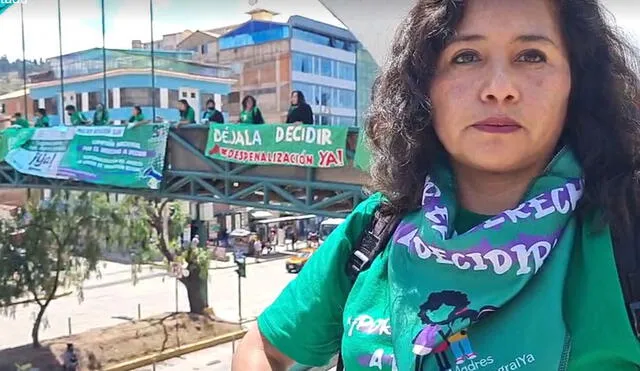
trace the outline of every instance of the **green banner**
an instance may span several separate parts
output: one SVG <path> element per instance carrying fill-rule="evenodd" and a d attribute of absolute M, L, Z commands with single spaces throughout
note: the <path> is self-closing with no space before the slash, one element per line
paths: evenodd
<path fill-rule="evenodd" d="M 366 142 L 366 138 L 364 130 L 361 130 L 359 135 L 355 154 L 354 159 L 354 163 L 356 167 L 368 173 L 370 167 L 371 161 L 371 153 L 369 148 Z"/>
<path fill-rule="evenodd" d="M 162 180 L 168 131 L 168 124 L 153 124 L 129 129 L 124 126 L 72 127 L 61 127 L 34 129 L 8 129 L 2 132 L 0 153 L 6 153 L 4 160 L 18 171 L 25 174 L 48 178 L 66 179 L 96 184 L 109 185 L 127 188 L 139 188 L 158 189 Z M 25 140 L 28 130 L 32 134 Z"/>
<path fill-rule="evenodd" d="M 333 168 L 346 166 L 346 144 L 348 128 L 342 127 L 327 127 L 307 125 L 282 124 L 246 125 L 238 124 L 230 125 L 211 124 L 205 155 L 218 160 L 248 164 L 267 165 L 282 165 L 324 168 Z"/>
<path fill-rule="evenodd" d="M 14 149 L 19 148 L 31 139 L 35 131 L 36 130 L 32 128 L 28 129 L 24 129 L 16 127 L 10 127 L 0 132 L 0 162 L 4 161 L 5 158 L 8 152 Z"/>
<path fill-rule="evenodd" d="M 10 0 L 6 1 L 1 1 L 0 4 L 0 14 L 4 13 L 5 11 L 9 9 L 9 7 L 15 4 L 21 2 L 19 1 L 15 1 Z M 23 1 L 25 0 L 21 0 Z"/>

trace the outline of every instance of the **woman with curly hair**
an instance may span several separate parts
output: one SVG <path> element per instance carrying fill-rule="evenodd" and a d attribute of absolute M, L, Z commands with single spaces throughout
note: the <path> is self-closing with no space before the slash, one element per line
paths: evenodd
<path fill-rule="evenodd" d="M 295 362 L 313 366 L 324 365 L 338 352 L 346 370 L 546 370 L 637 370 L 640 365 L 640 345 L 629 320 L 616 264 L 617 252 L 625 246 L 637 255 L 630 244 L 638 218 L 638 183 L 640 128 L 637 101 L 639 86 L 633 50 L 608 24 L 598 0 L 418 0 L 397 32 L 387 64 L 376 84 L 366 131 L 372 153 L 371 194 L 324 243 L 297 278 L 288 285 L 247 334 L 235 356 L 233 370 L 284 370 Z M 389 214 L 401 217 L 383 251 L 352 282 L 347 265 L 373 220 L 380 220 Z M 434 304 L 433 297 L 454 292 L 465 299 L 464 306 L 443 299 Z"/>

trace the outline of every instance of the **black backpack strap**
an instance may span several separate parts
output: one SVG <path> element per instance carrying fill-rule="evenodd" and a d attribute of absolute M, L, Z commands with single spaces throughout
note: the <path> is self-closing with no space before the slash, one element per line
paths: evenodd
<path fill-rule="evenodd" d="M 375 258 L 384 250 L 401 219 L 401 215 L 393 214 L 382 214 L 379 210 L 374 213 L 373 219 L 361 237 L 358 244 L 353 250 L 347 262 L 346 269 L 347 277 L 354 283 L 360 273 L 368 269 Z M 337 362 L 336 371 L 344 371 L 344 366 L 341 351 Z"/>
<path fill-rule="evenodd" d="M 632 216 L 631 228 L 625 236 L 613 236 L 614 254 L 619 280 L 623 295 L 626 309 L 629 317 L 630 323 L 636 337 L 640 339 L 640 218 L 637 214 Z"/>
<path fill-rule="evenodd" d="M 385 248 L 390 238 L 398 224 L 401 218 L 398 214 L 381 214 L 378 209 L 375 213 L 372 221 L 361 237 L 359 243 L 353 250 L 347 262 L 346 269 L 346 273 L 351 282 L 355 282 L 359 274 L 369 268 L 371 263 Z"/>

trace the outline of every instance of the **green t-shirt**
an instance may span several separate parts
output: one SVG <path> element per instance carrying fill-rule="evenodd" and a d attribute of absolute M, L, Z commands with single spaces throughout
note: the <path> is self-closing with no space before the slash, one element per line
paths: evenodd
<path fill-rule="evenodd" d="M 257 107 L 253 107 L 252 109 L 248 111 L 242 110 L 240 114 L 240 118 L 239 123 L 247 124 L 251 124 L 262 123 L 259 119 L 261 116 L 261 112 L 259 108 Z"/>
<path fill-rule="evenodd" d="M 94 125 L 99 125 L 97 126 L 104 125 L 108 125 L 109 123 L 109 114 L 107 110 L 106 109 L 101 113 L 97 111 L 94 113 L 93 122 Z"/>
<path fill-rule="evenodd" d="M 353 289 L 345 273 L 346 262 L 360 235 L 372 219 L 373 213 L 381 200 L 380 195 L 374 195 L 359 205 L 354 211 L 327 239 L 319 250 L 311 258 L 297 278 L 287 286 L 273 304 L 258 317 L 258 324 L 261 332 L 275 347 L 298 363 L 311 366 L 323 366 L 342 346 L 345 367 L 348 371 L 371 370 L 394 370 L 395 362 L 391 340 L 388 270 L 388 250 L 384 251 L 359 278 Z M 612 251 L 606 248 L 586 252 L 581 249 L 581 239 L 609 239 L 608 234 L 582 231 L 576 238 L 576 246 L 573 250 L 565 285 L 564 308 L 567 327 L 572 336 L 572 343 L 568 371 L 613 370 L 637 370 L 640 363 L 640 344 L 632 332 L 624 305 Z M 461 233 L 490 217 L 462 211 L 455 222 L 456 230 Z M 497 371 L 501 365 L 489 365 L 478 358 L 475 371 Z M 534 362 L 529 368 L 514 362 L 515 369 L 509 365 L 502 370 L 535 369 Z M 452 370 L 469 370 L 469 363 L 453 366 Z"/>
<path fill-rule="evenodd" d="M 78 111 L 76 111 L 71 115 L 70 119 L 73 126 L 84 125 L 87 120 L 83 113 Z"/>
<path fill-rule="evenodd" d="M 38 118 L 35 123 L 35 127 L 38 128 L 49 127 L 50 125 L 49 118 L 48 116 L 44 116 L 39 118 Z"/>
<path fill-rule="evenodd" d="M 22 127 L 23 128 L 29 128 L 30 126 L 29 121 L 24 118 L 20 117 L 22 118 L 16 119 L 13 123 L 13 125 L 17 125 Z"/>
<path fill-rule="evenodd" d="M 140 114 L 134 115 L 131 116 L 128 122 L 131 123 L 143 121 L 145 120 L 144 116 L 141 112 Z"/>
<path fill-rule="evenodd" d="M 195 112 L 192 107 L 191 108 L 190 106 L 186 112 L 180 112 L 180 121 L 185 120 L 190 124 L 192 124 L 196 122 L 195 119 Z"/>

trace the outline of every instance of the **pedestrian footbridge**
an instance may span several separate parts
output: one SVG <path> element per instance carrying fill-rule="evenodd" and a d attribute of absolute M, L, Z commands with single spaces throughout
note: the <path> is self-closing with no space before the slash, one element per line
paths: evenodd
<path fill-rule="evenodd" d="M 170 129 L 168 135 L 166 161 L 161 183 L 158 189 L 141 189 L 113 187 L 68 180 L 39 177 L 18 172 L 6 162 L 0 163 L 0 188 L 22 188 L 79 190 L 133 194 L 151 198 L 165 198 L 243 206 L 333 217 L 343 217 L 363 198 L 362 187 L 368 180 L 368 176 L 352 164 L 360 130 L 350 130 L 347 135 L 345 167 L 324 168 L 272 165 L 253 165 L 216 160 L 204 155 L 207 144 L 209 128 L 201 124 Z"/>

